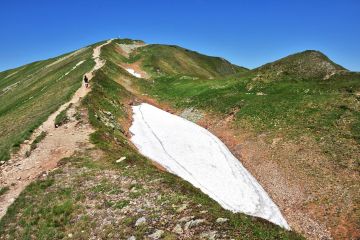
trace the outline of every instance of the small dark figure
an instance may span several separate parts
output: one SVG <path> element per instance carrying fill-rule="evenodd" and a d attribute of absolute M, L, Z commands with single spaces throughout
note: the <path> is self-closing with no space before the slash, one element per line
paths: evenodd
<path fill-rule="evenodd" d="M 85 74 L 84 79 L 85 86 L 87 89 L 89 85 L 89 81 L 86 75 Z"/>

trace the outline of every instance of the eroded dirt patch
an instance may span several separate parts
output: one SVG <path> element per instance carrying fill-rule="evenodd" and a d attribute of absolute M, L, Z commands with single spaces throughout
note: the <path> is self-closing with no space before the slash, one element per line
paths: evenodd
<path fill-rule="evenodd" d="M 357 239 L 360 235 L 360 230 L 356 218 L 358 213 L 356 200 L 360 194 L 357 181 L 358 177 L 354 172 L 333 167 L 327 163 L 328 160 L 314 141 L 310 138 L 304 137 L 299 141 L 291 141 L 282 136 L 273 136 L 269 134 L 255 134 L 236 125 L 231 116 L 224 119 L 214 116 L 207 116 L 198 122 L 217 136 L 228 146 L 233 153 L 256 178 L 279 206 L 291 226 L 294 230 L 303 234 L 310 239 Z"/>
<path fill-rule="evenodd" d="M 4 195 L 0 196 L 0 217 L 4 216 L 8 207 L 26 186 L 37 178 L 41 174 L 46 174 L 54 168 L 56 167 L 58 161 L 63 158 L 71 156 L 76 151 L 84 151 L 92 146 L 89 141 L 89 134 L 93 132 L 93 130 L 87 119 L 87 112 L 83 110 L 76 110 L 76 105 L 73 105 L 68 111 L 68 122 L 60 127 L 55 129 L 54 125 L 50 126 L 43 125 L 36 131 L 41 132 L 46 132 L 47 136 L 38 144 L 37 148 L 31 151 L 31 145 L 32 141 L 22 144 L 21 149 L 13 158 L 0 167 L 1 173 L 0 178 L 1 186 L 8 186 L 9 190 Z"/>

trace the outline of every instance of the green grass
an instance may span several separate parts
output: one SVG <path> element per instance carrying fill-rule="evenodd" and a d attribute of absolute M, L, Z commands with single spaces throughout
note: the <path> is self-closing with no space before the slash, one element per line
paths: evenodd
<path fill-rule="evenodd" d="M 229 75 L 240 72 L 247 72 L 246 68 L 236 66 L 221 58 L 208 56 L 176 46 L 152 44 L 141 48 L 131 58 L 141 59 L 143 68 L 155 76 L 160 75 L 174 75 L 181 74 L 196 77 L 202 77 L 209 78 Z"/>
<path fill-rule="evenodd" d="M 235 124 L 240 127 L 245 126 L 258 133 L 267 132 L 274 134 L 282 134 L 291 139 L 297 140 L 302 136 L 310 136 L 318 141 L 323 147 L 323 151 L 329 154 L 337 164 L 344 167 L 357 168 L 360 163 L 356 157 L 359 151 L 360 105 L 355 92 L 360 92 L 360 75 L 354 75 L 340 80 L 335 78 L 326 81 L 314 80 L 299 81 L 290 79 L 276 82 L 268 82 L 252 81 L 253 75 L 249 73 L 230 77 L 211 80 L 205 79 L 187 79 L 180 76 L 167 76 L 156 78 L 153 83 L 146 81 L 141 82 L 142 90 L 161 101 L 170 102 L 174 107 L 182 109 L 189 107 L 193 107 L 225 116 L 235 112 Z"/>
<path fill-rule="evenodd" d="M 7 218 L 4 218 L 0 223 L 0 234 L 1 236 L 5 225 L 14 220 L 21 229 L 22 230 L 9 232 L 14 239 L 33 239 L 34 237 L 37 239 L 59 239 L 65 237 L 61 230 L 62 230 L 65 225 L 70 224 L 70 219 L 75 208 L 74 201 L 71 196 L 72 190 L 70 189 L 58 188 L 56 191 L 45 194 L 42 193 L 49 187 L 53 185 L 54 181 L 52 178 L 45 180 L 39 180 L 31 184 L 26 189 L 16 200 L 14 204 L 8 209 Z M 21 213 L 21 218 L 18 219 L 19 209 Z"/>
<path fill-rule="evenodd" d="M 67 113 L 68 109 L 72 107 L 70 106 L 73 104 L 71 104 L 68 106 L 57 115 L 55 119 L 54 124 L 55 126 L 59 127 L 64 124 L 69 120 Z"/>
<path fill-rule="evenodd" d="M 37 148 L 37 144 L 39 143 L 46 137 L 47 133 L 44 131 L 42 131 L 35 139 L 31 144 L 30 149 L 31 150 L 33 150 Z"/>
<path fill-rule="evenodd" d="M 31 134 L 40 124 L 46 120 L 48 116 L 64 103 L 71 98 L 73 94 L 81 85 L 82 75 L 90 70 L 94 64 L 93 60 L 91 59 L 92 49 L 88 48 L 81 52 L 64 59 L 63 61 L 56 61 L 67 56 L 67 55 L 60 56 L 52 59 L 36 62 L 11 70 L 0 73 L 0 113 L 0 160 L 5 160 L 9 159 L 11 149 L 16 150 L 24 140 L 28 139 Z M 71 70 L 76 64 L 84 59 L 85 62 L 72 71 Z M 68 71 L 72 72 L 65 76 Z"/>
<path fill-rule="evenodd" d="M 9 189 L 9 187 L 7 186 L 3 186 L 5 187 L 0 187 L 0 196 L 6 193 Z"/>
<path fill-rule="evenodd" d="M 272 81 L 277 81 L 290 78 L 296 80 L 304 80 L 325 79 L 329 77 L 333 72 L 337 72 L 346 71 L 346 69 L 330 60 L 329 58 L 322 53 L 318 51 L 310 50 L 305 51 L 293 54 L 278 60 L 274 62 L 268 63 L 253 70 L 254 73 L 256 73 L 256 79 L 267 82 Z"/>
<path fill-rule="evenodd" d="M 32 143 L 31 142 L 30 148 L 27 152 L 26 150 L 25 157 L 29 157 L 31 154 L 31 152 L 37 148 L 38 144 L 39 143 L 46 137 L 47 133 L 44 131 L 42 131 L 35 139 Z"/>

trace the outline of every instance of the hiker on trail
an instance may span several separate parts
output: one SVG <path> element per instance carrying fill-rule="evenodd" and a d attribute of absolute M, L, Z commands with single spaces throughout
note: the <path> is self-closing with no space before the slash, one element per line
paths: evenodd
<path fill-rule="evenodd" d="M 86 75 L 84 75 L 84 80 L 85 86 L 87 89 L 89 85 L 89 81 Z"/>

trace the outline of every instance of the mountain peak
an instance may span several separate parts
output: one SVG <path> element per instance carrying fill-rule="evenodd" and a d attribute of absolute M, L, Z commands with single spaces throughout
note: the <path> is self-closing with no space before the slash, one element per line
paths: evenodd
<path fill-rule="evenodd" d="M 345 68 L 335 63 L 326 56 L 326 55 L 319 51 L 315 50 L 305 50 L 305 51 L 293 54 L 273 62 L 266 64 L 255 69 L 253 71 L 257 73 L 256 79 L 263 79 L 274 80 L 286 78 L 307 79 L 328 79 L 333 75 L 339 72 L 348 71 Z"/>

